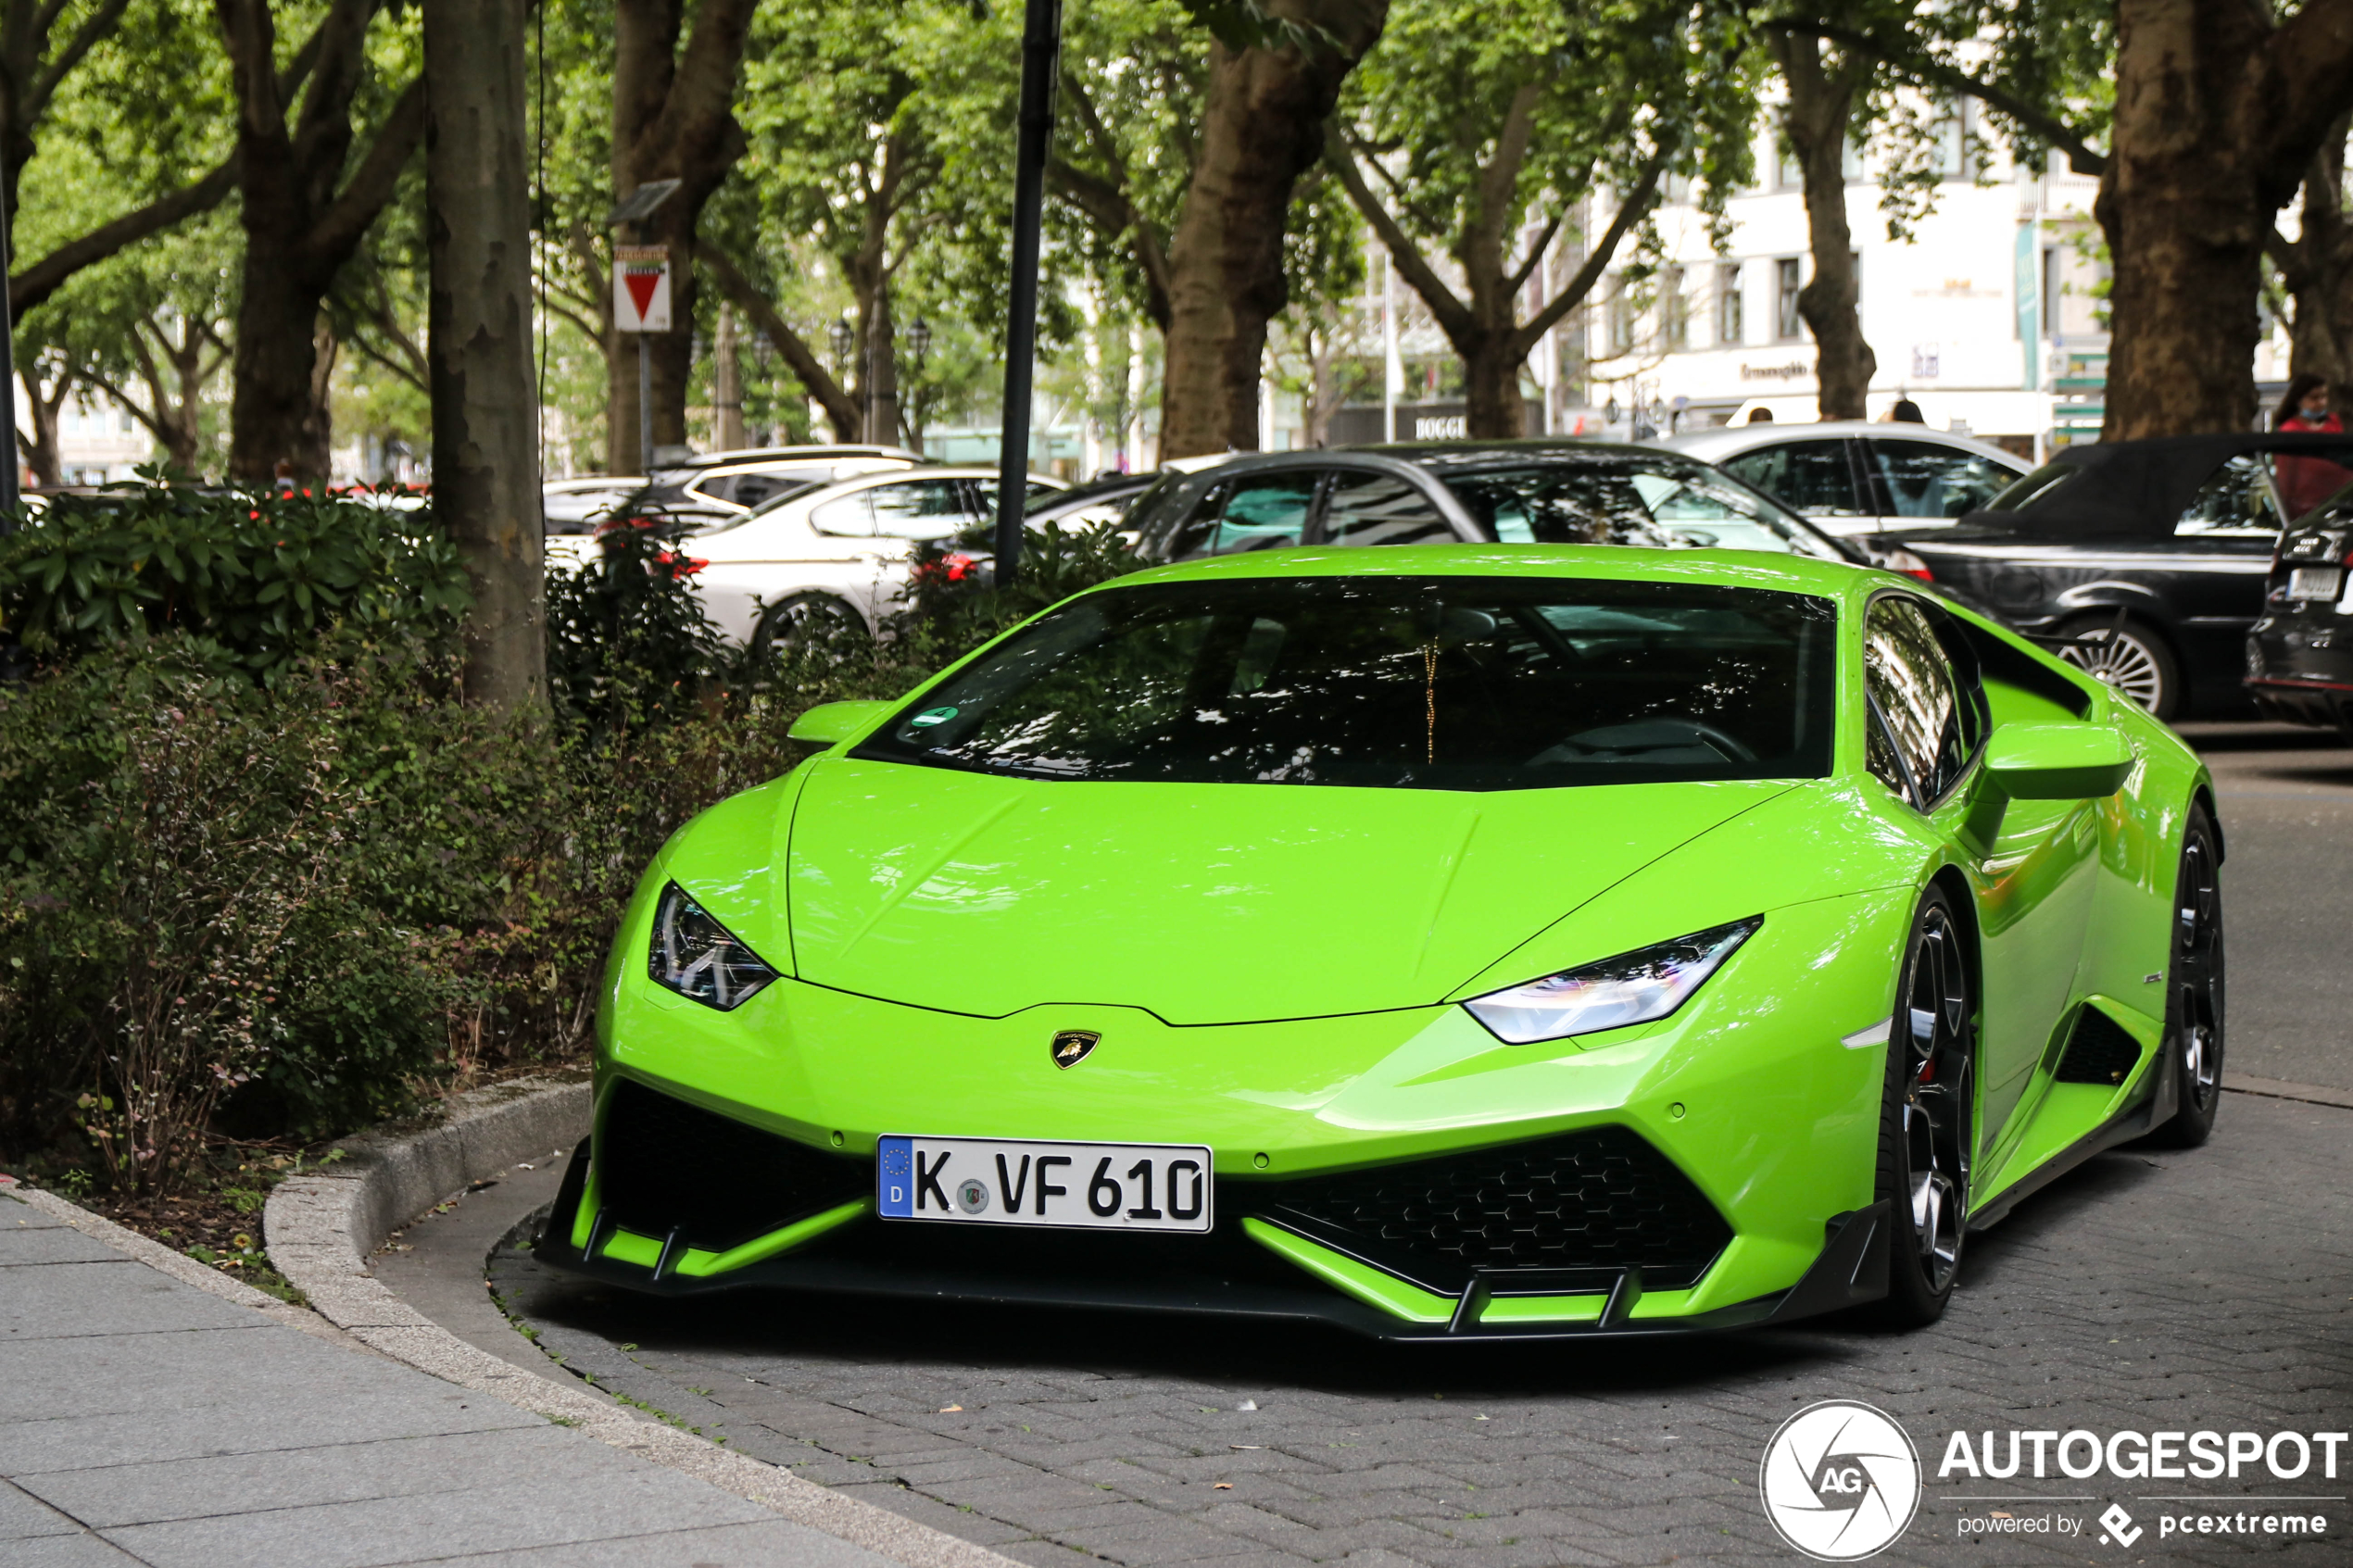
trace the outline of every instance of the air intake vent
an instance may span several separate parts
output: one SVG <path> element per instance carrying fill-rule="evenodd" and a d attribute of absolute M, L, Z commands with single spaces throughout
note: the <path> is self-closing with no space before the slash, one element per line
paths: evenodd
<path fill-rule="evenodd" d="M 719 1251 L 873 1191 L 871 1164 L 833 1156 L 624 1080 L 612 1088 L 594 1152 L 603 1206 L 615 1223 L 641 1235 L 662 1237 L 677 1227 L 690 1246 Z"/>
<path fill-rule="evenodd" d="M 1693 1284 L 1732 1236 L 1730 1226 L 1676 1166 L 1629 1129 L 1601 1126 L 1545 1140 L 1291 1183 L 1277 1188 L 1264 1213 L 1314 1238 L 1440 1291 L 1460 1291 L 1475 1270 L 1515 1276 L 1492 1282 L 1500 1290 L 1603 1286 L 1624 1268 L 1641 1267 L 1646 1288 L 1677 1288 Z"/>
<path fill-rule="evenodd" d="M 2056 1075 L 2057 1082 L 2119 1085 L 2140 1063 L 2142 1045 L 2097 1007 L 2087 1004 L 2081 1008 Z"/>

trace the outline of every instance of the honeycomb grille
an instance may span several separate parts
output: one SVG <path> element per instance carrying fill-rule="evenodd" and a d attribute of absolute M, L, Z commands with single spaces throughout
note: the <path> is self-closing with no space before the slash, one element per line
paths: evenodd
<path fill-rule="evenodd" d="M 2055 1078 L 2060 1082 L 2110 1085 L 2118 1084 L 2138 1065 L 2142 1053 L 2141 1044 L 2095 1006 L 2085 1005 L 2080 1011 Z"/>
<path fill-rule="evenodd" d="M 678 1228 L 688 1244 L 717 1251 L 872 1191 L 871 1166 L 864 1161 L 835 1157 L 623 1079 L 611 1091 L 594 1148 L 602 1202 L 616 1223 L 636 1233 L 660 1237 Z"/>
<path fill-rule="evenodd" d="M 1453 1287 L 1473 1271 L 1616 1271 L 1639 1265 L 1652 1288 L 1693 1283 L 1732 1236 L 1721 1215 L 1673 1163 L 1629 1129 L 1602 1126 L 1546 1140 L 1286 1185 L 1273 1207 L 1274 1218 L 1304 1218 L 1317 1238 L 1348 1243 L 1372 1261 L 1406 1265 L 1397 1271 Z"/>

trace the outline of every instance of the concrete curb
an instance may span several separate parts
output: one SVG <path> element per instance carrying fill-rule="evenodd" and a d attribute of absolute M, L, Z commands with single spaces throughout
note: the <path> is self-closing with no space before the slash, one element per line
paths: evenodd
<path fill-rule="evenodd" d="M 395 1230 L 449 1197 L 524 1160 L 568 1149 L 588 1132 L 592 1106 L 588 1084 L 522 1080 L 459 1097 L 446 1121 L 418 1131 L 379 1130 L 345 1142 L 346 1159 L 326 1173 L 292 1178 L 274 1188 L 264 1211 L 267 1249 L 272 1262 L 326 1320 L 368 1348 L 459 1386 L 483 1392 L 711 1484 L 792 1520 L 915 1568 L 1018 1568 L 1012 1560 L 640 1414 L 571 1379 L 527 1372 L 453 1335 L 400 1300 L 370 1274 L 366 1258 Z"/>
<path fill-rule="evenodd" d="M 207 1265 L 43 1188 L 25 1185 L 13 1177 L 0 1176 L 0 1193 L 12 1197 L 159 1272 L 216 1297 L 259 1312 L 280 1323 L 352 1348 L 363 1348 L 320 1315 L 275 1298 L 223 1272 Z"/>
<path fill-rule="evenodd" d="M 2226 1071 L 2222 1077 L 2222 1088 L 2234 1092 L 2345 1109 L 2353 1109 L 2353 1091 L 2331 1086 L 2309 1085 L 2241 1074 Z"/>

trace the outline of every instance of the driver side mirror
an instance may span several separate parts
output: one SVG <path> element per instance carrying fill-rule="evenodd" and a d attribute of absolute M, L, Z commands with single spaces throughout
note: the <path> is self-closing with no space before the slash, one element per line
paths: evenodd
<path fill-rule="evenodd" d="M 786 734 L 790 741 L 818 746 L 829 746 L 840 744 L 863 731 L 870 723 L 890 709 L 895 704 L 875 700 L 848 700 L 819 705 L 804 711 L 793 722 Z"/>
<path fill-rule="evenodd" d="M 2092 723 L 2060 721 L 2005 724 L 1995 729 L 1987 749 L 1986 767 L 1994 784 L 2015 800 L 2070 800 L 2103 798 L 2120 790 L 2137 761 L 2125 738 L 2112 728 Z"/>

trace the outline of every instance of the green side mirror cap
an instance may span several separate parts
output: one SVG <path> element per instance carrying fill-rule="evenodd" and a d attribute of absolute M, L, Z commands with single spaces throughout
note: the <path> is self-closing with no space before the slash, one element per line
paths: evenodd
<path fill-rule="evenodd" d="M 2121 789 L 2136 760 L 2123 735 L 2104 725 L 2073 722 L 2010 723 L 1996 729 L 1988 746 L 1986 768 L 1994 784 L 2014 800 L 2065 800 L 2103 798 Z"/>
<path fill-rule="evenodd" d="M 789 741 L 827 747 L 843 742 L 859 734 L 895 705 L 876 700 L 849 700 L 823 704 L 806 710 L 794 721 L 786 734 Z"/>

